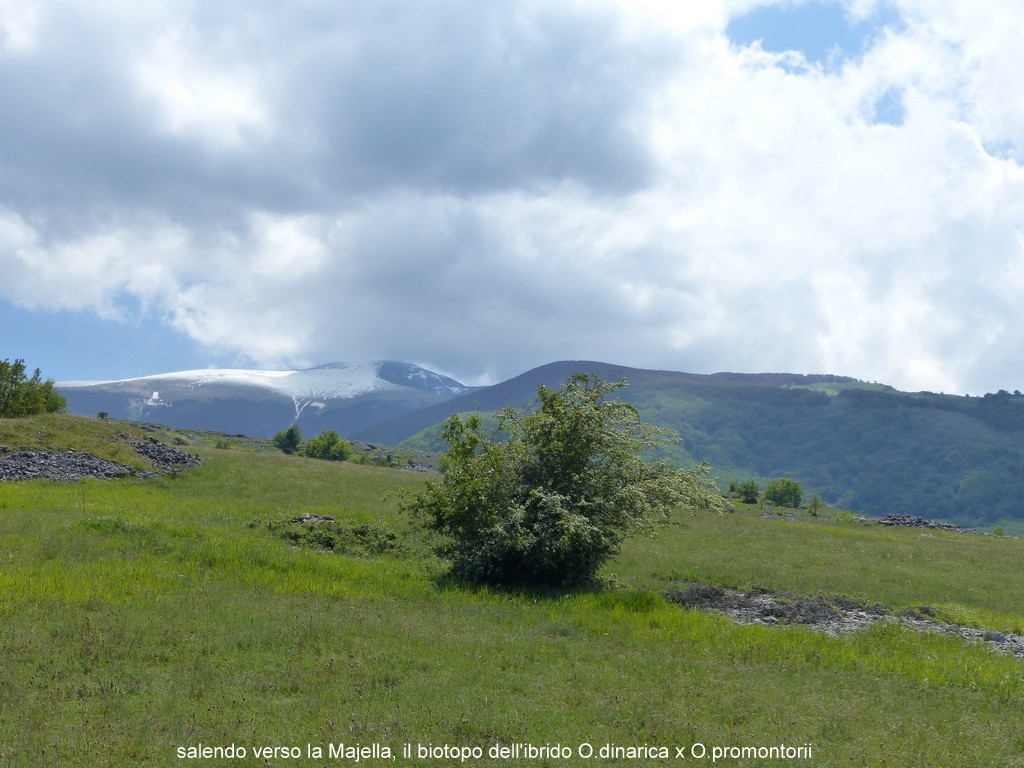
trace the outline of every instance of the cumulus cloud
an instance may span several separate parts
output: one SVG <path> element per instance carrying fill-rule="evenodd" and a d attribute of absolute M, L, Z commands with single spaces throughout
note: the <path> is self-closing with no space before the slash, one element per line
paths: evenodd
<path fill-rule="evenodd" d="M 50 0 L 25 11 L 0 4 L 0 299 L 37 310 L 79 309 L 114 318 L 145 312 L 204 346 L 269 367 L 385 357 L 414 360 L 470 380 L 499 379 L 557 358 L 585 358 L 685 370 L 783 370 L 835 372 L 916 388 L 952 391 L 1019 388 L 1024 282 L 1024 106 L 1011 96 L 1015 73 L 1024 70 L 1024 15 L 994 1 L 987 10 L 954 2 L 850 2 L 844 11 L 870 31 L 861 52 L 821 63 L 796 52 L 736 43 L 725 34 L 729 20 L 770 2 L 670 3 L 479 3 L 462 0 L 365 4 L 76 4 Z"/>

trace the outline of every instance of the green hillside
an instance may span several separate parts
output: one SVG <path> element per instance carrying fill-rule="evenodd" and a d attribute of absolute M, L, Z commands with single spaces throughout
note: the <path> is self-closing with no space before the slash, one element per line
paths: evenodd
<path fill-rule="evenodd" d="M 708 459 L 725 479 L 793 477 L 832 504 L 875 515 L 903 512 L 975 526 L 1024 521 L 1024 397 L 1004 394 L 975 398 L 910 393 L 853 385 L 766 386 L 759 383 L 721 383 L 713 379 L 690 387 L 687 398 L 680 398 L 676 389 L 644 389 L 634 399 L 646 419 L 678 429 L 689 456 Z"/>
<path fill-rule="evenodd" d="M 723 489 L 732 481 L 755 479 L 761 483 L 782 475 L 800 480 L 809 496 L 816 491 L 829 504 L 879 516 L 898 512 L 953 521 L 966 526 L 1024 527 L 1024 396 L 1003 392 L 977 397 L 902 392 L 844 377 L 783 374 L 728 374 L 700 375 L 632 369 L 587 362 L 573 362 L 548 365 L 510 381 L 446 404 L 450 410 L 494 409 L 527 403 L 537 383 L 555 386 L 574 370 L 595 371 L 608 380 L 628 379 L 630 386 L 620 397 L 636 405 L 646 421 L 677 430 L 683 441 L 673 458 L 684 464 L 706 459 L 713 465 Z M 438 425 L 425 425 L 421 422 L 405 422 L 423 431 L 406 439 L 406 445 L 440 449 Z M 428 414 L 439 421 L 447 414 L 436 406 Z M 402 438 L 396 421 L 394 436 Z"/>
<path fill-rule="evenodd" d="M 776 761 L 720 759 L 718 765 L 875 766 L 1013 766 L 1024 752 L 1024 661 L 963 640 L 886 623 L 836 638 L 801 626 L 740 625 L 718 614 L 680 608 L 663 596 L 692 582 L 726 587 L 841 595 L 1003 633 L 1024 631 L 1022 541 L 1015 539 L 866 526 L 843 514 L 765 518 L 747 507 L 725 515 L 684 516 L 654 539 L 634 539 L 605 571 L 605 589 L 578 593 L 500 592 L 455 584 L 397 508 L 399 495 L 425 481 L 413 472 L 284 456 L 258 443 L 167 431 L 205 459 L 201 466 L 161 478 L 0 484 L 0 766 L 351 765 L 331 749 L 394 750 L 395 760 L 363 756 L 358 764 L 437 766 L 679 765 L 711 763 L 712 748 L 806 746 L 811 757 Z M 332 515 L 351 539 L 344 555 L 310 547 L 283 533 L 305 514 Z M 45 447 L 45 421 L 2 422 L 5 445 Z M 568 747 L 571 758 L 487 757 L 497 746 Z M 481 748 L 481 759 L 415 758 L 416 749 Z M 88 421 L 89 440 L 114 443 L 123 425 Z M 188 749 L 246 748 L 245 758 L 192 759 Z M 583 760 L 577 752 L 584 743 L 619 748 L 620 758 Z M 663 746 L 672 756 L 635 759 L 622 750 Z M 675 747 L 694 751 L 700 743 L 708 752 L 703 760 L 675 760 Z M 390 546 L 364 547 L 367 529 Z M 266 746 L 277 756 L 255 757 Z"/>

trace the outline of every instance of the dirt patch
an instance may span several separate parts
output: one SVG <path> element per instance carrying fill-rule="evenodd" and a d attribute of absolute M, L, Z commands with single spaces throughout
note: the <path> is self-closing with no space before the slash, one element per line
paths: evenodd
<path fill-rule="evenodd" d="M 703 584 L 690 584 L 681 589 L 669 591 L 665 595 L 668 600 L 685 608 L 711 610 L 724 614 L 740 623 L 774 625 L 802 625 L 833 635 L 838 635 L 863 629 L 878 621 L 894 621 L 914 629 L 958 636 L 971 641 L 983 642 L 1000 651 L 1024 659 L 1024 636 L 1004 632 L 967 627 L 936 621 L 933 609 L 921 606 L 896 615 L 883 606 L 840 595 L 803 595 L 765 590 L 739 591 Z"/>

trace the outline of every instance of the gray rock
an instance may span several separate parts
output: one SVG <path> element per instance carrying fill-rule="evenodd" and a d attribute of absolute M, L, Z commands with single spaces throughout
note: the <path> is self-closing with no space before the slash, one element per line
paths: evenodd
<path fill-rule="evenodd" d="M 800 625 L 835 635 L 860 630 L 878 621 L 897 622 L 911 629 L 958 636 L 968 641 L 983 642 L 997 650 L 1024 659 L 1024 636 L 993 630 L 978 629 L 940 622 L 928 617 L 935 615 L 934 609 L 925 607 L 909 610 L 897 616 L 881 605 L 869 605 L 853 598 L 837 595 L 809 596 L 762 590 L 745 592 L 703 584 L 689 584 L 683 589 L 666 592 L 667 599 L 686 608 L 716 611 L 744 624 Z"/>

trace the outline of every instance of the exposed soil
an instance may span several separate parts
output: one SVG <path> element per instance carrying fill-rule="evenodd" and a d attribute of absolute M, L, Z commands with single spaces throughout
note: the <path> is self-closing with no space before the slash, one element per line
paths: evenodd
<path fill-rule="evenodd" d="M 935 620 L 935 612 L 926 606 L 894 614 L 882 605 L 866 603 L 856 599 L 837 595 L 809 596 L 767 591 L 739 591 L 703 584 L 691 584 L 682 589 L 666 592 L 667 599 L 686 608 L 712 610 L 726 615 L 739 623 L 775 625 L 802 625 L 833 635 L 837 635 L 862 629 L 878 621 L 895 621 L 914 629 L 960 636 L 966 640 L 983 642 L 1000 651 L 1024 659 L 1024 636 L 945 623 Z"/>

